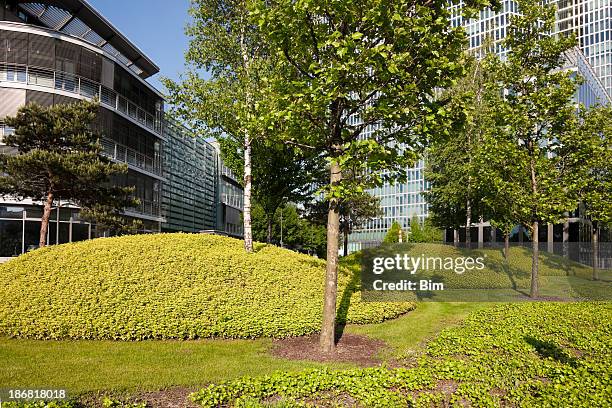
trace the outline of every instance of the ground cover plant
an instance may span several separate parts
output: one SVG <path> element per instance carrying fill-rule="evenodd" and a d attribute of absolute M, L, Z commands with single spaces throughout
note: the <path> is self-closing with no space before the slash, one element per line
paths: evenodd
<path fill-rule="evenodd" d="M 612 402 L 612 381 L 609 374 L 612 370 L 612 305 L 608 303 L 542 303 L 507 304 L 481 310 L 473 314 L 460 326 L 443 331 L 425 350 L 413 367 L 388 368 L 382 367 L 337 371 L 322 369 L 255 377 L 246 377 L 207 387 L 192 395 L 192 399 L 203 407 L 232 406 L 248 407 L 269 406 L 362 406 L 373 407 L 469 405 L 473 406 L 578 407 L 609 406 Z"/>
<path fill-rule="evenodd" d="M 311 257 L 260 243 L 253 254 L 244 253 L 241 240 L 217 236 L 181 233 L 131 236 L 98 239 L 36 250 L 0 266 L 0 334 L 17 337 L 44 339 L 99 339 L 132 340 L 177 338 L 188 339 L 213 337 L 234 338 L 282 337 L 303 335 L 317 331 L 321 323 L 324 262 Z M 414 307 L 412 303 L 395 303 L 379 304 L 360 302 L 358 275 L 344 268 L 339 278 L 340 291 L 338 313 L 340 319 L 350 323 L 373 323 L 396 317 Z"/>

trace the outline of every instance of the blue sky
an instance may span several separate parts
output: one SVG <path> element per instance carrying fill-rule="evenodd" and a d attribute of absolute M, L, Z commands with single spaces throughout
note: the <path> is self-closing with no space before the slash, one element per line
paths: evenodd
<path fill-rule="evenodd" d="M 89 0 L 90 4 L 94 7 L 160 67 L 160 73 L 150 78 L 149 82 L 163 92 L 163 88 L 159 81 L 160 76 L 164 76 L 174 79 L 183 71 L 184 61 L 184 53 L 187 49 L 188 41 L 184 33 L 184 27 L 188 17 L 189 0 Z"/>

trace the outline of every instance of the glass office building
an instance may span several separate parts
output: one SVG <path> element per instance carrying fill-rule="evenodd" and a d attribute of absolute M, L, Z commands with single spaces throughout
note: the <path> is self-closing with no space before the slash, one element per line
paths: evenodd
<path fill-rule="evenodd" d="M 561 32 L 575 32 L 579 41 L 578 47 L 568 53 L 566 69 L 572 70 L 586 79 L 576 92 L 576 101 L 588 107 L 597 104 L 609 104 L 612 91 L 612 26 L 611 15 L 612 5 L 610 0 L 562 0 L 557 2 L 558 12 L 557 29 Z M 382 217 L 371 221 L 353 232 L 349 240 L 349 251 L 353 252 L 363 248 L 379 245 L 393 222 L 397 220 L 404 229 L 409 229 L 410 221 L 415 215 L 421 223 L 428 214 L 428 208 L 423 193 L 429 186 L 424 177 L 424 163 L 421 159 L 415 167 L 408 170 L 408 179 L 406 183 L 386 184 L 369 192 L 381 198 Z M 456 27 L 463 25 L 467 31 L 469 49 L 478 49 L 487 38 L 495 44 L 497 54 L 503 55 L 504 51 L 500 44 L 507 32 L 511 15 L 517 14 L 518 8 L 515 1 L 503 0 L 501 11 L 482 10 L 478 19 L 464 20 L 459 14 L 464 2 L 458 2 L 451 6 L 451 24 Z M 472 241 L 491 240 L 490 228 L 486 222 L 473 227 Z M 567 231 L 558 233 L 562 240 L 568 236 Z"/>
<path fill-rule="evenodd" d="M 145 80 L 159 71 L 158 67 L 117 29 L 84 0 L 46 0 L 34 1 L 0 0 L 0 138 L 13 130 L 4 125 L 3 117 L 15 115 L 20 106 L 33 102 L 46 106 L 95 99 L 101 103 L 96 126 L 103 136 L 103 153 L 116 162 L 126 163 L 129 169 L 127 174 L 116 177 L 112 180 L 116 185 L 133 186 L 141 205 L 124 211 L 127 216 L 140 219 L 144 226 L 143 232 L 158 232 L 162 230 L 198 231 L 204 229 L 218 230 L 217 205 L 219 198 L 219 156 L 216 149 L 200 139 L 185 136 L 189 133 L 178 125 L 165 121 L 163 96 Z M 38 203 L 5 199 L 0 202 L 0 257 L 20 254 L 37 246 L 36 232 L 40 223 L 41 212 Z M 75 241 L 100 236 L 94 226 L 82 222 L 78 216 L 78 209 L 59 199 L 52 215 L 48 242 L 52 244 Z M 7 152 L 12 149 L 0 144 L 0 150 Z M 165 218 L 164 209 L 170 218 Z"/>
<path fill-rule="evenodd" d="M 169 119 L 164 122 L 164 134 L 168 141 L 164 145 L 164 174 L 165 180 L 162 192 L 162 201 L 165 219 L 162 225 L 162 231 L 209 232 L 221 233 L 237 237 L 242 236 L 242 203 L 243 191 L 237 179 L 221 160 L 218 144 L 212 141 L 206 141 L 175 121 Z"/>

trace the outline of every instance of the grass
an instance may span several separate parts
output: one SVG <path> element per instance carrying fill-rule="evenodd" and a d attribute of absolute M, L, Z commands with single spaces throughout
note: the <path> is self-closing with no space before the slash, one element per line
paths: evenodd
<path fill-rule="evenodd" d="M 292 371 L 315 367 L 346 368 L 354 366 L 346 363 L 319 363 L 304 361 L 292 361 L 274 357 L 268 352 L 273 342 L 269 339 L 243 340 L 198 340 L 188 341 L 166 340 L 130 342 L 78 340 L 56 340 L 50 341 L 4 338 L 0 338 L 0 384 L 6 387 L 28 386 L 63 387 L 76 394 L 108 390 L 118 391 L 155 390 L 171 386 L 193 386 L 226 380 L 246 375 L 258 376 L 278 371 Z M 386 341 L 390 348 L 383 357 L 392 358 L 411 350 L 417 350 L 444 328 L 458 323 L 470 312 L 486 306 L 478 303 L 420 303 L 417 309 L 395 320 L 377 324 L 347 326 L 344 332 L 369 336 Z"/>
<path fill-rule="evenodd" d="M 378 324 L 360 325 L 361 326 L 351 325 L 346 328 L 345 333 L 364 335 L 385 341 L 390 349 L 385 351 L 383 358 L 399 358 L 409 356 L 423 347 L 427 341 L 435 337 L 441 330 L 460 323 L 470 313 L 488 307 L 492 307 L 492 303 L 454 303 L 420 302 L 416 309 L 396 319 Z"/>
<path fill-rule="evenodd" d="M 54 387 L 65 388 L 71 393 L 78 394 L 102 390 L 154 390 L 172 386 L 187 386 L 200 385 L 246 375 L 257 375 L 270 373 L 276 370 L 294 370 L 309 367 L 322 367 L 319 363 L 282 360 L 267 353 L 271 343 L 270 339 L 248 340 L 144 341 L 138 342 L 88 341 L 44 341 L 1 338 L 0 343 L 0 383 L 4 387 Z M 332 364 L 333 367 L 349 367 L 349 364 Z"/>
<path fill-rule="evenodd" d="M 612 304 L 585 302 L 538 302 L 498 305 L 472 313 L 461 325 L 443 331 L 428 344 L 422 355 L 405 366 L 379 367 L 342 370 L 306 370 L 299 372 L 278 373 L 268 376 L 242 378 L 206 387 L 194 394 L 194 401 L 206 408 L 224 406 L 247 407 L 300 407 L 313 402 L 316 406 L 419 407 L 444 406 L 511 407 L 595 407 L 612 406 L 610 373 L 612 369 Z"/>

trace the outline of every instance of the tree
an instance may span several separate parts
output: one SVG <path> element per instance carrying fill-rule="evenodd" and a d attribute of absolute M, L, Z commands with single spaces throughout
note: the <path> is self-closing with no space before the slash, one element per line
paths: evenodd
<path fill-rule="evenodd" d="M 484 218 L 486 211 L 483 205 L 483 194 L 479 180 L 481 169 L 478 164 L 478 153 L 484 138 L 490 135 L 493 128 L 493 110 L 496 90 L 490 86 L 491 76 L 485 60 L 479 60 L 467 55 L 467 74 L 446 92 L 451 99 L 450 110 L 457 115 L 453 132 L 446 137 L 434 141 L 427 150 L 426 177 L 431 184 L 430 190 L 425 193 L 432 214 L 430 222 L 441 227 L 458 229 L 461 225 L 465 226 L 465 244 L 469 247 L 471 240 L 471 226 L 474 218 Z"/>
<path fill-rule="evenodd" d="M 393 221 L 393 222 L 383 240 L 383 243 L 391 243 L 406 242 L 406 235 L 405 231 L 401 227 L 401 226 L 397 221 Z"/>
<path fill-rule="evenodd" d="M 348 256 L 348 246 L 349 236 L 355 228 L 358 228 L 370 220 L 382 216 L 382 211 L 380 207 L 380 198 L 372 195 L 366 192 L 362 192 L 348 197 L 344 197 L 338 201 L 339 225 L 339 230 L 343 238 L 343 252 L 344 256 Z M 328 208 L 328 202 L 321 200 L 317 200 L 308 204 L 308 217 L 316 223 L 320 225 L 325 225 L 326 223 Z"/>
<path fill-rule="evenodd" d="M 575 37 L 552 36 L 555 22 L 555 8 L 543 7 L 536 0 L 520 0 L 519 5 L 520 16 L 511 16 L 511 25 L 507 36 L 502 44 L 508 51 L 505 59 L 496 63 L 497 78 L 501 89 L 505 90 L 505 96 L 498 108 L 503 130 L 499 138 L 508 138 L 508 146 L 512 146 L 517 162 L 511 169 L 521 175 L 516 181 L 522 190 L 524 204 L 519 207 L 517 221 L 529 228 L 532 241 L 531 297 L 538 297 L 539 226 L 541 222 L 548 223 L 558 222 L 566 211 L 570 211 L 577 206 L 576 186 L 568 177 L 572 170 L 565 159 L 575 153 L 578 141 L 572 139 L 572 129 L 576 122 L 573 98 L 578 80 L 573 73 L 563 69 L 566 54 L 575 44 Z"/>
<path fill-rule="evenodd" d="M 338 204 L 341 198 L 404 175 L 407 167 L 415 162 L 420 148 L 438 123 L 447 119 L 444 102 L 434 98 L 436 89 L 448 87 L 464 71 L 460 63 L 465 36 L 462 28 L 450 27 L 447 2 L 356 0 L 330 2 L 322 0 L 280 0 L 270 5 L 261 1 L 255 13 L 270 45 L 270 51 L 277 55 L 280 75 L 270 77 L 270 84 L 277 97 L 267 116 L 273 126 L 279 122 L 300 131 L 289 142 L 302 149 L 312 150 L 329 161 L 329 181 L 324 190 L 329 204 L 327 224 L 327 261 L 324 296 L 324 304 L 320 345 L 323 352 L 334 351 L 337 284 L 339 228 L 340 218 Z M 464 10 L 474 10 L 468 6 L 490 5 L 488 1 L 470 1 Z M 357 177 L 343 179 L 342 170 L 356 170 Z"/>
<path fill-rule="evenodd" d="M 410 233 L 407 238 L 408 242 L 417 243 L 438 243 L 442 242 L 442 232 L 432 224 L 431 220 L 427 217 L 424 221 L 422 226 L 419 221 L 418 217 L 415 213 L 411 219 L 410 226 Z"/>
<path fill-rule="evenodd" d="M 283 238 L 283 245 L 286 247 L 322 257 L 325 253 L 326 244 L 325 237 L 326 235 L 324 226 L 316 223 L 304 217 L 294 204 L 289 204 L 279 208 L 274 215 L 272 224 L 271 233 L 272 237 L 270 242 L 279 243 L 281 219 L 282 212 Z M 266 218 L 262 206 L 255 202 L 253 209 L 253 236 L 256 241 L 262 241 L 266 240 L 270 232 Z"/>
<path fill-rule="evenodd" d="M 348 244 L 349 236 L 355 228 L 358 228 L 370 220 L 378 217 L 382 215 L 380 204 L 380 198 L 376 197 L 364 192 L 364 193 L 354 195 L 340 201 L 338 211 L 340 219 L 339 222 L 339 229 L 343 237 L 344 256 L 348 256 Z"/>
<path fill-rule="evenodd" d="M 126 219 L 119 215 L 122 208 L 138 205 L 138 201 L 131 198 L 132 188 L 110 186 L 109 179 L 114 175 L 127 172 L 127 165 L 113 163 L 101 154 L 100 136 L 93 127 L 99 107 L 96 102 L 79 102 L 74 104 L 45 107 L 35 104 L 28 104 L 18 110 L 16 116 L 5 118 L 7 125 L 15 129 L 14 133 L 4 137 L 3 142 L 8 146 L 16 148 L 17 154 L 0 154 L 0 193 L 4 196 L 10 195 L 19 199 L 30 198 L 44 203 L 40 232 L 39 247 L 45 247 L 50 216 L 55 200 L 61 198 L 80 206 L 94 219 L 101 216 L 114 217 L 115 223 L 125 225 Z"/>
<path fill-rule="evenodd" d="M 263 133 L 258 121 L 264 105 L 260 89 L 264 87 L 261 76 L 272 67 L 257 27 L 250 19 L 250 12 L 254 2 L 250 0 L 193 0 L 190 10 L 192 21 L 185 30 L 190 37 L 189 49 L 186 54 L 186 61 L 189 65 L 186 75 L 179 84 L 166 78 L 162 81 L 169 91 L 169 99 L 175 106 L 175 112 L 193 125 L 206 133 L 231 138 L 240 143 L 244 155 L 243 164 L 244 209 L 243 214 L 245 251 L 253 252 L 251 218 L 252 163 L 252 152 L 253 140 Z"/>
<path fill-rule="evenodd" d="M 262 207 L 264 217 L 267 225 L 267 234 L 265 241 L 271 244 L 273 222 L 276 211 L 284 202 L 303 203 L 311 199 L 314 192 L 320 183 L 321 175 L 324 165 L 315 157 L 309 157 L 310 152 L 301 152 L 288 145 L 279 142 L 275 140 L 256 139 L 252 140 L 252 155 L 253 159 L 252 172 L 252 188 L 254 200 Z M 239 177 L 243 174 L 244 164 L 243 144 L 238 142 L 233 138 L 226 137 L 219 140 L 222 156 L 225 164 Z M 253 225 L 257 222 L 253 213 Z"/>
<path fill-rule="evenodd" d="M 580 186 L 579 196 L 584 215 L 591 220 L 591 237 L 593 260 L 593 279 L 598 280 L 599 258 L 599 228 L 603 225 L 612 223 L 612 108 L 599 106 L 588 110 L 582 108 L 579 123 L 573 136 L 574 140 L 583 140 L 581 144 L 584 148 L 582 152 L 575 152 L 574 159 L 579 162 L 581 171 L 572 173 L 574 177 L 574 182 Z"/>

